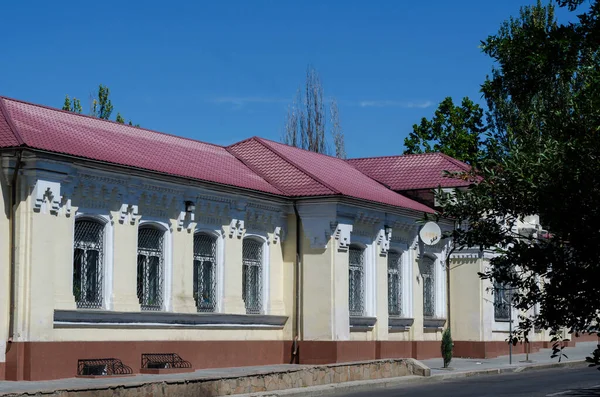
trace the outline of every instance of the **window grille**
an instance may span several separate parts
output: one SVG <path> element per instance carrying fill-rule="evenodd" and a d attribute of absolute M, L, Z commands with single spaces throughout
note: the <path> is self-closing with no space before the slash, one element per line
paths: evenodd
<path fill-rule="evenodd" d="M 103 303 L 103 290 L 104 226 L 101 222 L 89 219 L 82 219 L 75 222 L 74 240 L 73 285 L 73 294 L 78 308 L 101 308 Z"/>
<path fill-rule="evenodd" d="M 512 296 L 511 295 L 511 290 L 505 286 L 499 283 L 494 283 L 494 314 L 495 320 L 507 321 L 510 320 L 510 312 Z"/>
<path fill-rule="evenodd" d="M 247 314 L 259 314 L 262 310 L 262 276 L 263 246 L 262 242 L 250 239 L 244 239 L 243 244 L 243 278 L 242 293 L 245 304 Z"/>
<path fill-rule="evenodd" d="M 194 297 L 198 312 L 214 312 L 216 308 L 216 238 L 208 234 L 201 233 L 194 235 L 193 285 Z"/>
<path fill-rule="evenodd" d="M 351 246 L 349 250 L 349 311 L 351 316 L 360 316 L 364 315 L 364 251 L 362 248 Z"/>
<path fill-rule="evenodd" d="M 151 310 L 156 311 L 161 310 L 163 302 L 164 235 L 163 231 L 151 226 L 141 226 L 138 232 L 138 249 L 137 272 L 137 291 L 138 297 L 142 310 Z"/>
<path fill-rule="evenodd" d="M 427 257 L 423 258 L 423 268 L 422 272 L 423 284 L 423 313 L 424 317 L 435 317 L 435 269 L 434 267 L 435 263 L 434 259 Z"/>
<path fill-rule="evenodd" d="M 388 312 L 390 316 L 402 316 L 402 276 L 401 255 L 395 251 L 389 251 L 387 259 L 388 273 Z"/>

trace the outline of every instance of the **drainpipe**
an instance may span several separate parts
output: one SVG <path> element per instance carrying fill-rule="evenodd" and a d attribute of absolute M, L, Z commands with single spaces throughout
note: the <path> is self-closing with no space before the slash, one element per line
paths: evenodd
<path fill-rule="evenodd" d="M 302 286 L 301 280 L 302 276 L 301 266 L 302 262 L 301 250 L 302 238 L 301 221 L 297 207 L 295 200 L 293 204 L 296 224 L 296 248 L 295 271 L 295 276 L 294 280 L 295 284 L 294 309 L 295 315 L 293 331 L 293 343 L 292 360 L 298 363 L 299 362 L 298 349 L 298 342 L 300 338 L 300 326 L 301 316 L 300 312 L 301 308 Z"/>
<path fill-rule="evenodd" d="M 10 272 L 9 277 L 9 322 L 7 350 L 9 345 L 13 342 L 14 330 L 15 292 L 16 294 L 15 282 L 16 252 L 15 241 L 16 219 L 15 220 L 17 197 L 19 172 L 22 166 L 22 151 L 18 151 L 17 154 L 15 166 L 11 181 L 11 192 L 10 196 L 9 217 L 10 226 L 9 237 Z"/>
<path fill-rule="evenodd" d="M 446 267 L 446 278 L 447 312 L 447 327 L 451 329 L 451 278 L 450 280 L 451 272 L 451 261 L 450 263 L 452 253 L 456 250 L 456 241 L 453 236 L 452 243 L 452 247 L 447 254 L 445 263 Z M 456 229 L 456 223 L 453 228 Z"/>

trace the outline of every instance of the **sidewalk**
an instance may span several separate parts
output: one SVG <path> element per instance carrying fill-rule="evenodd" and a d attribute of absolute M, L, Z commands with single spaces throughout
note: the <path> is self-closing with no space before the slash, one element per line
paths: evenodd
<path fill-rule="evenodd" d="M 505 369 L 543 365 L 559 363 L 558 357 L 551 359 L 552 349 L 542 349 L 538 352 L 529 354 L 529 362 L 523 362 L 527 359 L 525 354 L 512 355 L 512 366 L 509 362 L 509 356 L 501 356 L 496 358 L 484 359 L 473 359 L 453 358 L 450 364 L 450 369 L 442 369 L 443 363 L 442 358 L 436 359 L 421 360 L 421 362 L 431 369 L 432 376 L 460 372 L 466 372 L 479 371 L 491 369 Z M 564 348 L 563 352 L 568 358 L 562 357 L 560 363 L 577 362 L 584 361 L 586 357 L 591 355 L 597 344 L 596 342 L 578 342 L 576 346 Z"/>

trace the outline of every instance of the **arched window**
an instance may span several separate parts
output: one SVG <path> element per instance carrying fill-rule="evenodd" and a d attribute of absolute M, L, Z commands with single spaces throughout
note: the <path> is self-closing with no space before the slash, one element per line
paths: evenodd
<path fill-rule="evenodd" d="M 402 257 L 400 253 L 396 251 L 389 251 L 387 256 L 388 288 L 388 312 L 390 316 L 402 316 L 402 269 L 401 265 Z"/>
<path fill-rule="evenodd" d="M 243 265 L 242 296 L 245 303 L 246 312 L 249 314 L 260 314 L 263 308 L 262 301 L 263 265 L 263 242 L 250 238 L 243 239 Z"/>
<path fill-rule="evenodd" d="M 429 256 L 425 256 L 422 261 L 422 268 L 421 273 L 423 281 L 423 317 L 435 317 L 435 260 Z"/>
<path fill-rule="evenodd" d="M 365 300 L 365 271 L 364 267 L 365 259 L 365 251 L 361 246 L 351 245 L 349 249 L 349 311 L 351 316 L 364 316 Z"/>
<path fill-rule="evenodd" d="M 199 312 L 215 312 L 217 300 L 216 287 L 216 276 L 217 272 L 216 251 L 216 237 L 205 233 L 197 233 L 194 237 L 193 283 L 194 298 Z"/>
<path fill-rule="evenodd" d="M 142 310 L 161 310 L 163 303 L 163 284 L 164 262 L 164 231 L 155 226 L 146 224 L 139 226 L 138 235 L 137 281 L 137 291 L 138 297 Z"/>
<path fill-rule="evenodd" d="M 93 219 L 84 218 L 75 220 L 74 240 L 73 271 L 73 293 L 78 308 L 101 308 L 103 305 L 103 282 L 104 260 L 104 223 Z"/>

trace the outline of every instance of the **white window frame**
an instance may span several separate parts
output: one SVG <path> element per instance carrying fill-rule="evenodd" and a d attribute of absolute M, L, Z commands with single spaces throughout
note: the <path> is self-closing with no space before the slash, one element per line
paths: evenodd
<path fill-rule="evenodd" d="M 216 278 L 217 276 L 216 285 L 216 304 L 214 313 L 222 313 L 224 284 L 224 240 L 225 236 L 220 230 L 216 230 L 203 227 L 197 227 L 194 231 L 194 237 L 198 234 L 206 234 L 215 238 L 216 250 Z M 192 270 L 193 268 L 193 257 L 192 259 Z"/>
<path fill-rule="evenodd" d="M 78 220 L 89 219 L 100 222 L 104 225 L 103 236 L 103 298 L 102 296 L 103 303 L 101 308 L 96 310 L 113 310 L 113 277 L 114 267 L 113 263 L 114 255 L 114 227 L 109 216 L 99 211 L 94 211 L 90 210 L 82 211 L 77 210 L 72 226 L 71 249 L 71 267 L 74 263 L 75 224 Z M 71 277 L 71 292 L 73 288 L 72 283 L 72 274 Z"/>
<path fill-rule="evenodd" d="M 377 289 L 376 287 L 378 271 L 376 264 L 376 259 L 378 254 L 377 249 L 377 243 L 373 240 L 363 236 L 351 235 L 351 241 L 348 247 L 348 264 L 349 262 L 349 250 L 351 245 L 358 246 L 364 250 L 364 311 L 363 316 L 368 317 L 376 317 L 377 309 Z M 385 272 L 387 278 L 387 266 Z"/>
<path fill-rule="evenodd" d="M 139 231 L 142 226 L 149 225 L 162 230 L 164 234 L 163 243 L 163 256 L 164 260 L 163 269 L 164 274 L 163 285 L 163 301 L 161 311 L 168 312 L 173 311 L 172 298 L 173 260 L 172 243 L 173 233 L 170 225 L 163 221 L 147 219 L 148 220 L 140 220 L 136 232 L 136 259 L 138 251 Z M 137 271 L 137 264 L 136 266 L 136 273 Z"/>
<path fill-rule="evenodd" d="M 441 319 L 446 318 L 446 273 L 443 260 L 442 261 L 443 252 L 424 252 L 420 261 L 423 261 L 427 257 L 433 260 L 434 294 L 434 319 Z M 421 275 L 422 285 L 424 289 L 423 277 Z M 424 294 L 423 296 L 423 310 L 424 308 Z"/>
<path fill-rule="evenodd" d="M 413 318 L 413 304 L 414 300 L 413 293 L 413 255 L 412 250 L 409 250 L 407 244 L 401 243 L 397 243 L 391 242 L 389 251 L 395 251 L 401 255 L 401 278 L 402 282 L 400 287 L 402 288 L 402 298 L 401 306 L 402 318 Z M 387 257 L 386 259 L 386 273 L 387 271 Z"/>
<path fill-rule="evenodd" d="M 266 315 L 270 313 L 270 256 L 269 241 L 267 235 L 252 233 L 245 233 L 242 240 L 242 267 L 243 265 L 243 243 L 246 238 L 262 243 L 262 281 L 261 279 L 262 284 L 261 288 L 262 292 L 262 307 L 260 313 Z M 243 267 L 241 270 L 243 275 Z M 242 278 L 242 284 L 244 281 Z"/>

